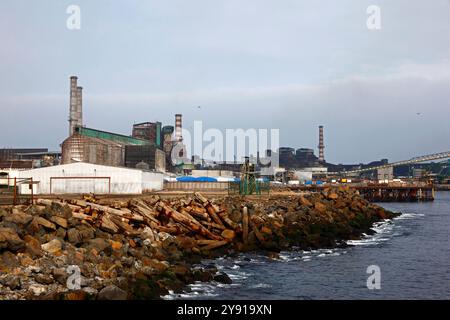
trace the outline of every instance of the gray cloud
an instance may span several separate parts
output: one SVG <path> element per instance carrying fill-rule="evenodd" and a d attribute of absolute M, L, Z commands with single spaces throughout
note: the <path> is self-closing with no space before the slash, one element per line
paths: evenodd
<path fill-rule="evenodd" d="M 70 32 L 65 27 L 65 8 L 71 1 L 41 1 L 36 3 L 6 0 L 0 3 L 0 36 L 2 43 L 0 54 L 0 110 L 9 120 L 1 125 L 0 146 L 47 146 L 55 150 L 67 134 L 69 75 L 77 74 L 84 89 L 85 122 L 88 126 L 130 134 L 132 122 L 159 120 L 166 124 L 173 124 L 173 113 L 184 113 L 185 126 L 188 130 L 194 120 L 203 119 L 205 127 L 230 128 L 281 128 L 282 144 L 298 147 L 317 147 L 317 125 L 325 124 L 327 160 L 335 162 L 361 162 L 387 157 L 394 161 L 422 154 L 449 149 L 450 130 L 446 120 L 450 115 L 448 88 L 450 84 L 450 44 L 446 39 L 450 31 L 449 2 L 442 0 L 426 3 L 422 1 L 377 1 L 382 10 L 382 29 L 375 33 L 365 28 L 366 8 L 373 2 L 351 0 L 339 1 L 204 1 L 129 1 L 126 6 L 103 1 L 79 1 L 82 11 L 82 31 Z"/>

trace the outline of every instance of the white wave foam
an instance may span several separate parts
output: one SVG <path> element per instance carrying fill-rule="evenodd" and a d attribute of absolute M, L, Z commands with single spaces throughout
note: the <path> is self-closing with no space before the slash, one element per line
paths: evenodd
<path fill-rule="evenodd" d="M 248 278 L 248 276 L 244 274 L 230 274 L 232 273 L 228 274 L 229 276 L 232 280 L 243 280 Z"/>
<path fill-rule="evenodd" d="M 419 218 L 425 216 L 425 214 L 421 213 L 403 213 L 399 216 L 394 218 L 394 220 L 401 220 L 410 219 Z"/>
<path fill-rule="evenodd" d="M 271 285 L 264 283 L 258 283 L 258 284 L 250 286 L 251 289 L 264 288 L 268 288 L 272 287 Z"/>

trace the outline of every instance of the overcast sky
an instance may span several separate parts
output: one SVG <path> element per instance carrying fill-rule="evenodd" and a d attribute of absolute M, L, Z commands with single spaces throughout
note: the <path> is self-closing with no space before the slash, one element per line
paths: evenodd
<path fill-rule="evenodd" d="M 58 0 L 0 0 L 0 147 L 47 147 L 55 151 L 68 134 L 69 75 L 77 75 L 84 90 L 84 123 L 89 127 L 130 135 L 132 123 L 159 120 L 165 125 L 174 125 L 174 113 L 183 113 L 184 128 L 189 129 L 195 120 L 203 120 L 204 128 L 280 128 L 281 145 L 314 148 L 317 154 L 318 124 L 325 127 L 325 159 L 337 163 L 359 163 L 386 158 L 393 161 L 450 149 L 450 1 L 376 0 L 166 0 L 156 1 Z M 66 8 L 73 3 L 81 7 L 81 30 L 68 30 Z M 381 30 L 368 30 L 366 8 L 373 3 L 381 8 Z"/>

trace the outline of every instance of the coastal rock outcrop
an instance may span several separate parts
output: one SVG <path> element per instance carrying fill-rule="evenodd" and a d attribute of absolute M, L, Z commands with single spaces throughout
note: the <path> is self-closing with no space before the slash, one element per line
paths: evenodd
<path fill-rule="evenodd" d="M 295 246 L 304 249 L 340 246 L 348 239 L 357 239 L 363 233 L 368 233 L 374 222 L 393 217 L 395 214 L 361 199 L 357 193 L 345 188 L 337 188 L 315 193 L 245 197 L 233 196 L 211 199 L 197 193 L 185 197 L 162 199 L 158 196 L 143 197 L 127 201 L 111 199 L 79 199 L 67 201 L 59 200 L 39 199 L 32 206 L 0 207 L 0 299 L 158 299 L 170 291 L 181 292 L 186 289 L 186 285 L 198 281 L 215 281 L 228 284 L 232 281 L 227 275 L 218 271 L 214 266 L 194 267 L 202 258 L 219 256 L 243 251 L 264 250 L 275 258 L 278 252 Z"/>

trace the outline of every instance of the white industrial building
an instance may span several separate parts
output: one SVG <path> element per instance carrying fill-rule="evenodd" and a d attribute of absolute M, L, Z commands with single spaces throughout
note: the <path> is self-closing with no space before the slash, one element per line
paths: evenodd
<path fill-rule="evenodd" d="M 10 179 L 15 177 L 25 183 L 20 185 L 20 191 L 23 195 L 31 192 L 30 185 L 23 179 L 32 178 L 33 194 L 76 194 L 83 193 L 106 194 L 141 194 L 145 192 L 154 191 L 163 189 L 163 174 L 161 173 L 129 168 L 105 166 L 101 165 L 80 162 L 68 164 L 20 171 L 16 171 L 14 175 L 11 171 Z"/>

